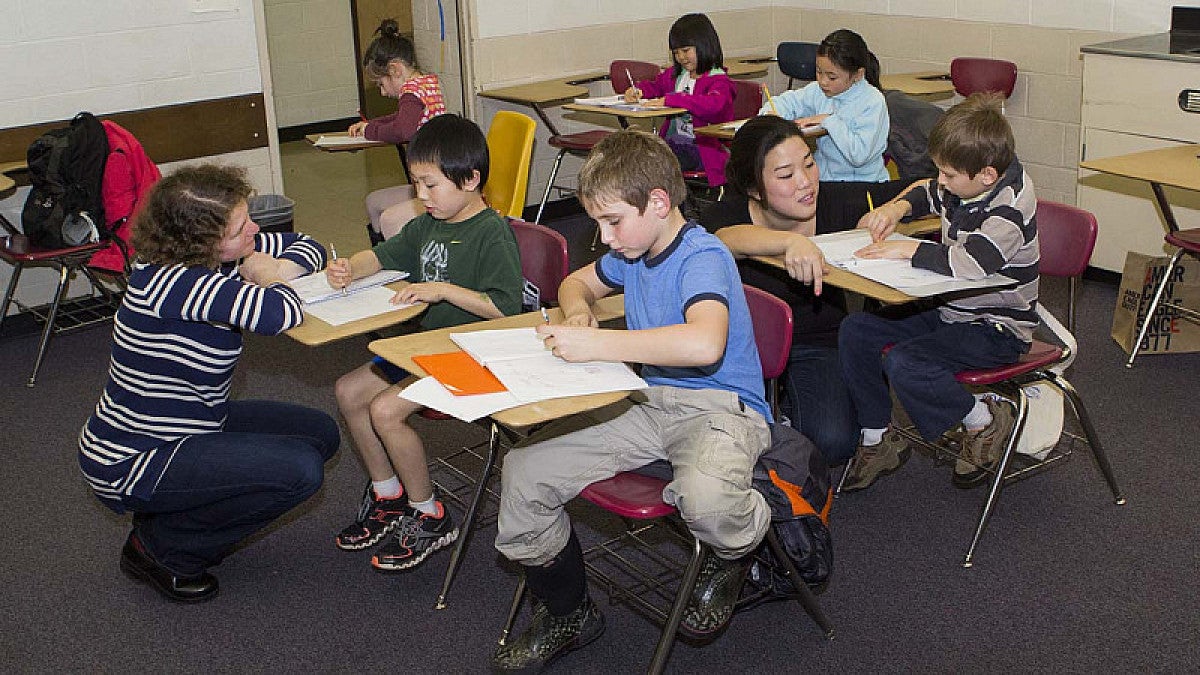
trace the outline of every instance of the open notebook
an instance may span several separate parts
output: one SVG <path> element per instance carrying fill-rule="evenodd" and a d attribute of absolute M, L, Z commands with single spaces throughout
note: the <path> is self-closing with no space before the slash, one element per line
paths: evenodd
<path fill-rule="evenodd" d="M 595 361 L 575 363 L 568 362 L 552 354 L 544 345 L 533 327 L 453 333 L 449 336 L 460 347 L 486 368 L 521 402 L 526 403 L 555 398 L 644 388 L 649 386 L 624 363 Z"/>
<path fill-rule="evenodd" d="M 293 289 L 297 291 L 302 301 L 307 305 L 318 303 L 343 296 L 360 292 L 370 288 L 381 286 L 407 278 L 410 274 L 406 271 L 382 270 L 371 275 L 354 280 L 345 290 L 335 289 L 328 283 L 327 276 L 323 270 L 302 276 L 290 282 Z"/>
<path fill-rule="evenodd" d="M 639 103 L 626 103 L 622 95 L 612 95 L 612 96 L 581 98 L 574 99 L 574 103 L 582 105 L 587 105 L 603 107 L 610 107 L 616 109 L 635 112 L 642 111 L 660 110 L 665 109 L 663 106 L 650 106 Z"/>

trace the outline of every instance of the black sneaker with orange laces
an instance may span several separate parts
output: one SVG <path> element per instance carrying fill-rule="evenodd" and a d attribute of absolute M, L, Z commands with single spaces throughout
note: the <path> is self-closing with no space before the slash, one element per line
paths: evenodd
<path fill-rule="evenodd" d="M 406 494 L 392 499 L 380 498 L 375 494 L 372 485 L 368 483 L 364 492 L 362 503 L 355 522 L 343 529 L 335 538 L 336 545 L 343 550 L 361 550 L 376 544 L 399 525 L 405 514 L 408 504 Z"/>
<path fill-rule="evenodd" d="M 427 514 L 409 506 L 405 506 L 405 514 L 396 532 L 376 552 L 371 559 L 372 566 L 379 571 L 394 572 L 412 569 L 424 561 L 430 554 L 449 546 L 456 540 L 459 532 L 441 501 L 436 501 L 437 511 L 433 514 Z"/>

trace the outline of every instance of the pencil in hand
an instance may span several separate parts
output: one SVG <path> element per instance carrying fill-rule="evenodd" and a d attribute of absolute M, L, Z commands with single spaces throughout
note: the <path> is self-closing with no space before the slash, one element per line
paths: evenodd
<path fill-rule="evenodd" d="M 766 83 L 762 83 L 761 87 L 773 114 L 777 116 L 779 115 L 778 111 L 770 94 L 769 89 Z"/>
<path fill-rule="evenodd" d="M 330 253 L 331 257 L 331 263 L 336 261 L 338 258 L 335 246 L 331 242 L 329 248 Z M 345 296 L 348 292 L 347 288 L 348 284 L 341 287 L 341 294 Z"/>

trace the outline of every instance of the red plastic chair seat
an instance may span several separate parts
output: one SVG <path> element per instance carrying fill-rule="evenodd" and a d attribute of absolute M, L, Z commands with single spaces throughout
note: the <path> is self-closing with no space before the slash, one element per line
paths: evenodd
<path fill-rule="evenodd" d="M 11 264 L 16 262 L 27 263 L 49 262 L 83 254 L 90 254 L 107 247 L 110 243 L 106 242 L 90 243 L 78 246 L 51 249 L 41 247 L 31 244 L 25 235 L 14 235 L 7 239 L 4 246 L 0 248 L 0 257 Z"/>
<path fill-rule="evenodd" d="M 1195 254 L 1200 254 L 1200 228 L 1194 228 L 1167 234 L 1165 238 L 1166 242 L 1174 246 Z"/>
<path fill-rule="evenodd" d="M 661 479 L 625 471 L 608 479 L 590 484 L 580 493 L 581 497 L 604 509 L 622 517 L 640 520 L 654 519 L 671 515 L 676 511 L 674 507 L 662 501 L 662 491 L 668 482 Z"/>
<path fill-rule="evenodd" d="M 979 385 L 990 385 L 1005 381 L 1045 367 L 1054 364 L 1063 357 L 1063 349 L 1051 344 L 1034 340 L 1028 353 L 1024 354 L 1015 363 L 990 369 L 968 370 L 957 372 L 955 377 L 957 381 L 964 384 Z"/>
<path fill-rule="evenodd" d="M 551 136 L 548 142 L 550 146 L 569 151 L 580 152 L 588 152 L 597 144 L 613 132 L 605 130 L 589 130 L 589 131 Z"/>

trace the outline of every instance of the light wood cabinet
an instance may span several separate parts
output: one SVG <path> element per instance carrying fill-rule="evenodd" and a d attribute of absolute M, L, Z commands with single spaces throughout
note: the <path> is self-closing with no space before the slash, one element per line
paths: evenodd
<path fill-rule="evenodd" d="M 1087 160 L 1188 143 L 1200 143 L 1200 114 L 1184 112 L 1176 102 L 1182 89 L 1200 89 L 1200 62 L 1192 62 L 1087 52 L 1085 47 L 1083 73 L 1083 98 L 1081 120 L 1081 159 Z M 1091 265 L 1100 269 L 1121 272 L 1128 251 L 1162 255 L 1165 227 L 1148 183 L 1080 169 L 1077 191 L 1077 204 L 1095 215 L 1099 223 L 1099 234 Z M 1181 228 L 1200 227 L 1200 193 L 1166 187 L 1166 193 Z M 1199 158 L 1195 169 L 1200 172 Z"/>

